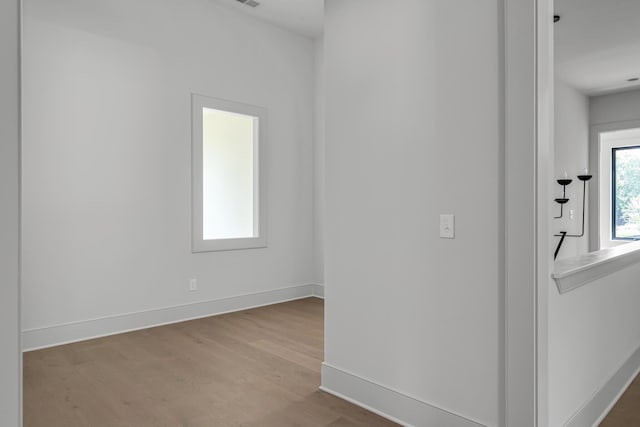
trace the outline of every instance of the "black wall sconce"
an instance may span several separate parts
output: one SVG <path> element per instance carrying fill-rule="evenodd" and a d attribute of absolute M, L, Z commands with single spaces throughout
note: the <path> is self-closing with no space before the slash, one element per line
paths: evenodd
<path fill-rule="evenodd" d="M 589 175 L 587 170 L 585 168 L 585 173 L 577 176 L 578 180 L 582 181 L 583 185 L 582 206 L 582 217 L 581 234 L 570 234 L 566 231 L 561 231 L 553 236 L 560 237 L 558 244 L 554 253 L 554 260 L 556 259 L 560 249 L 566 237 L 570 237 L 579 238 L 584 236 L 585 221 L 586 193 L 586 185 L 593 175 Z M 565 178 L 557 180 L 558 184 L 563 185 L 563 197 L 555 199 L 556 202 L 560 204 L 561 209 L 560 216 L 554 217 L 554 219 L 562 218 L 563 214 L 563 207 L 569 200 L 566 196 L 566 186 L 570 184 L 572 180 L 567 178 L 565 173 Z"/>
<path fill-rule="evenodd" d="M 570 184 L 573 180 L 567 178 L 565 172 L 565 178 L 563 179 L 559 179 L 557 180 L 558 184 L 562 185 L 563 189 L 562 195 L 563 194 L 562 198 L 556 198 L 555 201 L 559 204 L 561 209 L 560 212 L 560 216 L 553 217 L 555 218 L 553 219 L 558 219 L 563 217 L 563 207 L 569 200 L 566 196 L 566 186 Z"/>

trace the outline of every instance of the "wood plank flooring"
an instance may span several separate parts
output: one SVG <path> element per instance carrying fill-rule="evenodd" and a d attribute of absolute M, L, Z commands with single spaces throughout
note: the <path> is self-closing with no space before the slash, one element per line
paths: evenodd
<path fill-rule="evenodd" d="M 640 426 L 640 376 L 637 376 L 624 393 L 600 425 L 600 427 L 636 427 Z"/>
<path fill-rule="evenodd" d="M 321 362 L 323 358 L 323 302 L 315 297 L 270 306 L 112 336 L 26 353 L 24 357 L 24 427 L 136 427 L 159 426 L 193 427 L 260 426 L 267 427 L 308 426 L 352 427 L 357 426 L 395 426 L 392 422 L 319 390 Z"/>

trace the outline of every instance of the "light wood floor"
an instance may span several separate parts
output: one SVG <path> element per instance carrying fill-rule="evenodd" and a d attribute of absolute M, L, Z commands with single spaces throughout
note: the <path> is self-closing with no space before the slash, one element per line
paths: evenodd
<path fill-rule="evenodd" d="M 310 298 L 266 307 L 149 329 L 26 353 L 24 357 L 24 427 L 73 427 L 222 426 L 326 426 L 339 427 L 362 426 L 392 426 L 396 424 L 319 390 L 320 366 L 323 356 L 323 301 Z"/>
<path fill-rule="evenodd" d="M 600 425 L 600 427 L 636 427 L 640 426 L 640 376 L 637 376 Z"/>

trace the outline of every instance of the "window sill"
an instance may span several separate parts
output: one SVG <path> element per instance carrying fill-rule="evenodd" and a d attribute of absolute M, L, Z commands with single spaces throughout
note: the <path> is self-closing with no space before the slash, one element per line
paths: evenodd
<path fill-rule="evenodd" d="M 627 244 L 590 253 L 580 256 L 555 262 L 555 272 L 551 275 L 556 283 L 559 293 L 563 294 L 596 280 L 616 272 L 626 267 L 640 262 L 640 242 L 632 242 Z"/>
<path fill-rule="evenodd" d="M 248 249 L 267 248 L 267 241 L 265 235 L 259 237 L 247 238 L 224 239 L 204 240 L 194 240 L 192 243 L 192 253 L 223 251 Z"/>

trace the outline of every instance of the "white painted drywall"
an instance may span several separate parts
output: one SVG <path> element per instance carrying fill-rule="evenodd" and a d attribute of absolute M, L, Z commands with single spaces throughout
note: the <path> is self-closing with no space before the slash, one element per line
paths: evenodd
<path fill-rule="evenodd" d="M 488 426 L 497 426 L 500 416 L 501 341 L 500 242 L 501 188 L 499 34 L 499 1 L 404 0 L 401 6 L 390 0 L 328 0 L 325 7 L 326 137 L 326 226 L 325 277 L 326 325 L 325 358 L 326 364 Z M 456 214 L 456 239 L 438 238 L 440 213 Z"/>
<path fill-rule="evenodd" d="M 19 24 L 19 1 L 0 1 L 0 237 L 0 343 L 0 422 L 3 426 L 12 427 L 20 425 L 21 415 L 21 359 L 19 329 L 19 158 L 19 135 L 20 131 L 19 114 L 20 63 L 19 54 L 20 39 Z"/>
<path fill-rule="evenodd" d="M 559 296 L 554 284 L 550 283 L 549 306 L 549 426 L 562 426 L 594 396 L 640 346 L 640 311 L 637 307 L 637 303 L 640 299 L 640 265 L 635 265 Z"/>
<path fill-rule="evenodd" d="M 324 44 L 323 35 L 314 40 L 315 48 L 315 101 L 314 105 L 315 109 L 314 114 L 314 150 L 313 154 L 314 170 L 314 251 L 315 283 L 320 284 L 324 284 L 324 260 L 325 206 L 325 98 L 324 71 Z"/>
<path fill-rule="evenodd" d="M 269 290 L 313 282 L 312 238 L 313 222 L 313 130 L 314 42 L 205 0 L 99 0 L 73 1 L 25 0 L 24 115 L 24 163 L 23 329 L 30 329 Z M 265 107 L 268 112 L 267 168 L 269 191 L 268 219 L 269 247 L 260 249 L 191 254 L 190 243 L 190 98 L 191 92 Z M 198 292 L 188 292 L 189 278 L 198 278 Z"/>
<path fill-rule="evenodd" d="M 584 169 L 589 167 L 589 98 L 565 82 L 556 78 L 555 83 L 555 159 L 554 188 L 553 198 L 562 198 L 562 188 L 555 180 L 562 178 L 565 171 L 573 182 L 566 187 L 566 196 L 570 200 L 563 208 L 563 218 L 553 220 L 552 232 L 557 235 L 559 231 L 566 231 L 570 234 L 580 234 L 582 221 L 582 205 L 583 183 L 577 179 L 577 175 L 584 173 Z M 585 236 L 581 238 L 566 238 L 558 254 L 557 260 L 578 256 L 588 252 L 589 226 L 588 203 L 585 214 Z M 560 216 L 560 205 L 554 202 L 553 210 L 554 216 Z M 554 244 L 560 239 L 555 237 Z"/>
<path fill-rule="evenodd" d="M 593 125 L 632 120 L 640 120 L 640 90 L 629 91 L 605 95 L 590 97 L 590 124 Z"/>

